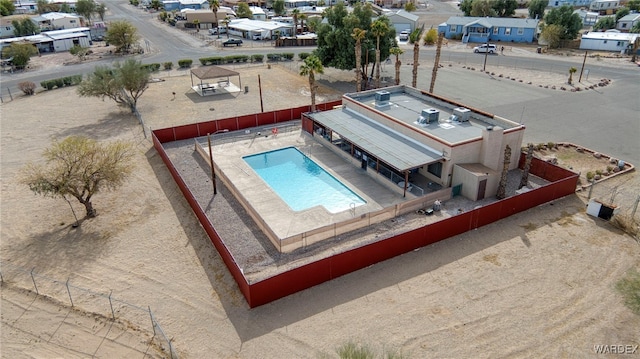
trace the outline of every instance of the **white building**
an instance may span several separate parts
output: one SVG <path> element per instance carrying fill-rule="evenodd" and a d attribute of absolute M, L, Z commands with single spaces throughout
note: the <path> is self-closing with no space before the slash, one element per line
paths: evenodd
<path fill-rule="evenodd" d="M 81 26 L 80 17 L 72 14 L 55 12 L 43 14 L 42 13 L 41 17 L 49 21 L 52 29 L 64 29 L 77 28 Z"/>
<path fill-rule="evenodd" d="M 583 34 L 580 43 L 580 49 L 588 50 L 611 51 L 623 53 L 632 48 L 635 39 L 640 36 L 640 34 L 622 33 L 615 31 L 599 32 L 590 32 L 587 34 Z"/>
<path fill-rule="evenodd" d="M 636 23 L 640 22 L 640 14 L 638 13 L 631 13 L 619 19 L 619 20 L 616 26 L 616 29 L 621 30 L 619 31 L 629 32 L 630 30 Z"/>
<path fill-rule="evenodd" d="M 620 6 L 620 0 L 593 0 L 589 6 L 589 10 L 598 12 L 601 14 L 607 14 L 609 15 L 614 13 Z"/>
<path fill-rule="evenodd" d="M 246 19 L 234 19 L 229 22 L 228 26 L 229 30 L 229 34 L 244 37 L 242 38 L 252 39 L 256 36 L 258 36 L 262 39 L 271 39 L 275 37 L 278 32 L 282 36 L 293 36 L 293 24 L 286 23 L 275 21 L 266 21 Z"/>

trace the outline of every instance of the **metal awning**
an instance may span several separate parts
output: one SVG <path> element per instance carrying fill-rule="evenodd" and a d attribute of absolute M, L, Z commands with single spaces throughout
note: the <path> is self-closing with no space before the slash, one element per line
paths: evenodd
<path fill-rule="evenodd" d="M 318 123 L 330 129 L 371 155 L 376 157 L 397 170 L 402 172 L 440 161 L 443 157 L 442 153 L 421 143 L 390 128 L 367 118 L 347 108 L 314 113 L 310 116 Z"/>

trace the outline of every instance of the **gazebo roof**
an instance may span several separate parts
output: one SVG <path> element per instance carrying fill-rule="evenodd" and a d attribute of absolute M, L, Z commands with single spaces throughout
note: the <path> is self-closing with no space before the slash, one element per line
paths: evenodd
<path fill-rule="evenodd" d="M 223 77 L 236 76 L 240 74 L 235 71 L 216 66 L 203 66 L 201 67 L 195 68 L 191 70 L 191 73 L 197 77 L 202 80 L 205 79 L 210 79 Z"/>

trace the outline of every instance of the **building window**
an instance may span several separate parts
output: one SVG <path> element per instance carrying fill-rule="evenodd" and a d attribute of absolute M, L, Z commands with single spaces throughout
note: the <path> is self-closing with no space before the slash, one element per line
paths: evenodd
<path fill-rule="evenodd" d="M 622 27 L 621 25 L 622 28 L 626 28 L 627 23 L 626 25 L 626 23 L 622 23 Z"/>
<path fill-rule="evenodd" d="M 604 40 L 603 43 L 606 44 L 607 42 L 607 40 Z"/>
<path fill-rule="evenodd" d="M 498 27 L 494 27 L 493 30 L 493 34 L 495 35 L 499 34 L 499 29 Z"/>
<path fill-rule="evenodd" d="M 510 35 L 511 33 L 511 28 L 505 28 L 505 35 Z"/>
<path fill-rule="evenodd" d="M 523 35 L 524 33 L 524 28 L 518 28 L 517 33 L 519 35 Z"/>
<path fill-rule="evenodd" d="M 427 169 L 429 173 L 434 175 L 439 178 L 441 178 L 442 172 L 442 163 L 440 162 L 429 164 Z"/>
<path fill-rule="evenodd" d="M 618 41 L 617 44 L 618 47 L 620 47 L 624 46 L 624 42 L 622 41 Z"/>
<path fill-rule="evenodd" d="M 450 32 L 451 32 L 455 33 L 457 30 L 457 26 L 455 25 L 451 25 L 450 28 Z"/>

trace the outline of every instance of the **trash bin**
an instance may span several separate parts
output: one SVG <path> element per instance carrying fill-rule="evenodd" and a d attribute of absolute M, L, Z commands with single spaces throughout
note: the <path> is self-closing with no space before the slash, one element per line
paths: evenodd
<path fill-rule="evenodd" d="M 249 92 L 249 88 L 250 87 L 246 86 L 244 88 L 244 93 L 248 93 Z"/>
<path fill-rule="evenodd" d="M 542 53 L 542 48 L 541 47 L 537 47 L 537 53 L 540 54 Z"/>

